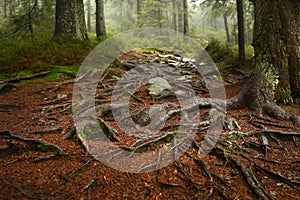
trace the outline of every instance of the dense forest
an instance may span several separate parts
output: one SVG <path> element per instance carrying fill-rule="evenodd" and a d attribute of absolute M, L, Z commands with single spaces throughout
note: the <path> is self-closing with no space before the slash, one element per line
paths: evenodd
<path fill-rule="evenodd" d="M 300 1 L 294 0 L 93 0 L 0 0 L 0 178 L 0 199 L 300 199 Z"/>

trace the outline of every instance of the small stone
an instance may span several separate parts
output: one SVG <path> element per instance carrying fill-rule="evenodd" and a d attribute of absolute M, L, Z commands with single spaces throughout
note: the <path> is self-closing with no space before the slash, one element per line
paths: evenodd
<path fill-rule="evenodd" d="M 68 96 L 64 94 L 58 94 L 56 98 L 57 100 L 66 99 L 68 98 Z"/>
<path fill-rule="evenodd" d="M 158 77 L 156 78 L 150 79 L 148 82 L 147 90 L 148 90 L 150 95 L 153 96 L 159 96 L 166 95 L 166 93 L 171 93 L 172 87 L 168 82 L 168 81 L 160 77 Z"/>

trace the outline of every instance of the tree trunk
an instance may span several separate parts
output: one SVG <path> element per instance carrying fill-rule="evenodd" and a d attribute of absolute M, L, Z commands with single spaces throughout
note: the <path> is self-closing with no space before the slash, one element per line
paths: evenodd
<path fill-rule="evenodd" d="M 183 0 L 183 15 L 184 21 L 183 30 L 183 34 L 188 34 L 189 29 L 189 25 L 188 14 L 189 16 L 188 9 L 188 4 L 187 0 Z"/>
<path fill-rule="evenodd" d="M 228 13 L 224 13 L 223 17 L 224 21 L 225 30 L 226 32 L 227 44 L 230 44 L 231 42 L 230 32 L 228 23 L 227 14 Z"/>
<path fill-rule="evenodd" d="M 292 115 L 286 112 L 275 104 L 275 93 L 281 90 L 285 90 L 285 97 L 286 101 L 290 101 L 291 97 L 291 91 L 293 91 L 293 95 L 298 96 L 299 86 L 300 51 L 299 48 L 300 44 L 299 17 L 300 1 L 272 0 L 254 0 L 254 9 L 255 15 L 254 34 L 255 68 L 251 79 L 247 82 L 245 86 L 239 94 L 228 101 L 229 108 L 232 108 L 243 105 L 262 114 L 266 114 L 271 115 L 279 119 L 291 120 L 300 126 L 300 120 L 299 116 Z"/>
<path fill-rule="evenodd" d="M 27 6 L 27 10 L 26 14 L 27 16 L 27 20 L 28 28 L 31 34 L 34 34 L 33 24 L 32 19 L 33 21 L 32 17 L 32 14 L 37 7 L 38 1 L 39 0 L 35 0 L 34 4 L 31 8 L 31 1 L 29 0 Z"/>
<path fill-rule="evenodd" d="M 104 1 L 102 0 L 96 0 L 96 32 L 97 38 L 98 38 L 102 37 L 106 35 L 106 29 L 104 15 Z"/>
<path fill-rule="evenodd" d="M 238 38 L 239 54 L 239 58 L 240 64 L 245 64 L 245 38 L 244 34 L 245 30 L 244 25 L 244 14 L 243 10 L 244 0 L 236 0 L 237 9 L 238 21 Z"/>
<path fill-rule="evenodd" d="M 176 7 L 176 0 L 172 0 L 172 18 L 173 28 L 176 32 L 177 30 L 177 22 Z"/>
<path fill-rule="evenodd" d="M 57 38 L 68 40 L 69 39 L 86 39 L 88 38 L 87 33 L 85 20 L 83 0 L 56 0 L 56 19 L 54 37 Z"/>
<path fill-rule="evenodd" d="M 137 0 L 137 16 L 136 23 L 138 27 L 142 27 L 143 25 L 142 13 L 143 7 L 143 3 L 142 1 L 144 0 Z"/>
<path fill-rule="evenodd" d="M 161 4 L 160 0 L 157 0 L 157 7 L 158 21 L 159 28 L 162 28 L 162 17 Z"/>
<path fill-rule="evenodd" d="M 7 16 L 7 0 L 4 0 L 3 3 L 4 17 L 5 19 Z"/>
<path fill-rule="evenodd" d="M 92 32 L 91 23 L 91 0 L 87 0 L 87 30 L 88 32 Z"/>
<path fill-rule="evenodd" d="M 177 7 L 178 23 L 178 31 L 182 33 L 183 33 L 183 7 L 182 2 L 181 0 L 177 0 Z"/>

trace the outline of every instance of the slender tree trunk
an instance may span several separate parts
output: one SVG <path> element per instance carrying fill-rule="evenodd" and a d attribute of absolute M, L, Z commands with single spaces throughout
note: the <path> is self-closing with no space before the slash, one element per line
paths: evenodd
<path fill-rule="evenodd" d="M 3 0 L 3 6 L 4 14 L 4 18 L 8 17 L 7 16 L 7 0 Z"/>
<path fill-rule="evenodd" d="M 123 0 L 120 0 L 120 26 L 121 32 L 124 31 L 123 24 Z"/>
<path fill-rule="evenodd" d="M 176 7 L 176 0 L 172 0 L 172 18 L 173 28 L 176 32 L 177 30 L 177 19 L 176 10 L 177 12 Z"/>
<path fill-rule="evenodd" d="M 184 21 L 183 32 L 184 34 L 188 34 L 189 30 L 189 24 L 188 15 L 189 17 L 188 8 L 188 2 L 187 0 L 183 0 L 183 15 Z"/>
<path fill-rule="evenodd" d="M 137 16 L 136 23 L 138 27 L 142 27 L 143 25 L 142 13 L 143 7 L 143 0 L 137 0 Z"/>
<path fill-rule="evenodd" d="M 91 23 L 91 0 L 87 0 L 87 30 L 88 32 L 92 32 Z"/>
<path fill-rule="evenodd" d="M 104 1 L 102 0 L 96 0 L 96 34 L 98 38 L 105 36 L 106 36 L 106 29 L 104 15 Z"/>
<path fill-rule="evenodd" d="M 15 1 L 10 1 L 9 4 L 9 16 L 14 16 L 15 14 Z M 8 0 L 5 1 L 7 2 Z"/>
<path fill-rule="evenodd" d="M 243 10 L 244 0 L 236 0 L 237 7 L 238 21 L 238 38 L 239 54 L 239 58 L 240 64 L 245 64 L 245 38 L 244 34 L 245 30 L 244 25 L 244 14 Z"/>
<path fill-rule="evenodd" d="M 183 33 L 183 7 L 182 2 L 181 0 L 177 0 L 177 7 L 178 23 L 178 31 L 182 33 Z"/>
<path fill-rule="evenodd" d="M 68 40 L 69 39 L 73 39 L 77 38 L 82 39 L 88 39 L 87 33 L 86 26 L 84 11 L 84 7 L 83 0 L 56 0 L 56 19 L 54 35 L 55 38 L 59 38 Z"/>
<path fill-rule="evenodd" d="M 224 13 L 223 17 L 224 21 L 225 30 L 226 32 L 227 44 L 230 44 L 231 42 L 230 31 L 228 23 L 227 14 L 228 13 Z"/>
<path fill-rule="evenodd" d="M 160 0 L 157 0 L 157 8 L 158 20 L 159 28 L 162 28 L 162 17 L 161 4 Z"/>
<path fill-rule="evenodd" d="M 31 5 L 31 1 L 28 2 L 27 19 L 28 17 L 28 27 L 31 34 L 32 34 L 34 33 L 32 20 L 32 16 L 33 8 L 34 10 L 37 5 L 37 0 L 35 0 L 35 3 L 32 10 Z"/>

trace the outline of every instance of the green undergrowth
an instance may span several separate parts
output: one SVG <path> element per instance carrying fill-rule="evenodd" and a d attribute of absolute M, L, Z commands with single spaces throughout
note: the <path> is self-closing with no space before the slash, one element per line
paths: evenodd
<path fill-rule="evenodd" d="M 39 72 L 45 68 L 49 68 L 57 71 L 55 67 L 48 67 L 51 66 L 70 66 L 79 65 L 93 48 L 97 45 L 100 41 L 95 38 L 91 36 L 89 40 L 85 41 L 78 40 L 64 41 L 65 42 L 52 40 L 52 36 L 42 35 L 38 35 L 34 37 L 18 38 L 5 38 L 0 40 L 0 78 L 2 79 L 9 76 L 13 76 L 19 73 L 27 75 L 33 72 Z"/>
<path fill-rule="evenodd" d="M 0 41 L 0 80 L 21 76 L 26 76 L 45 71 L 50 71 L 50 74 L 42 78 L 35 79 L 35 81 L 41 82 L 42 81 L 61 81 L 61 76 L 63 75 L 65 79 L 75 78 L 78 70 L 81 64 L 85 58 L 101 41 L 90 35 L 90 39 L 85 41 L 78 40 L 64 41 L 56 41 L 52 39 L 52 36 L 48 35 L 36 35 L 35 37 L 17 38 L 2 38 Z M 27 82 L 26 80 L 21 82 Z"/>
<path fill-rule="evenodd" d="M 76 78 L 77 71 L 78 71 L 80 67 L 79 63 L 74 65 L 66 66 L 45 66 L 47 65 L 40 66 L 34 65 L 32 66 L 28 69 L 23 71 L 10 74 L 5 73 L 1 73 L 0 75 L 0 79 L 2 80 L 21 76 L 26 76 L 41 72 L 48 71 L 50 71 L 50 73 L 44 77 L 28 80 L 20 81 L 21 83 L 34 82 L 44 82 L 42 81 L 49 82 L 55 82 L 62 81 L 62 76 L 63 76 L 65 81 L 66 80 Z"/>
<path fill-rule="evenodd" d="M 219 69 L 222 69 L 231 67 L 238 66 L 238 45 L 234 44 L 230 45 L 225 45 L 227 44 L 223 41 L 217 40 L 219 39 L 212 38 L 209 42 L 205 49 L 209 54 L 216 64 Z M 246 62 L 250 64 L 251 65 L 254 54 L 254 50 L 252 46 L 250 45 L 245 45 Z"/>

